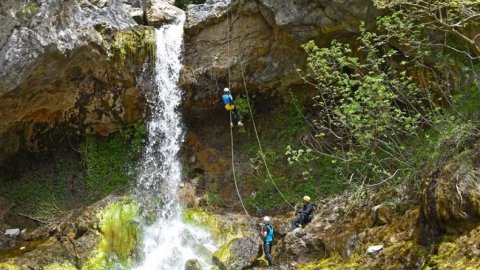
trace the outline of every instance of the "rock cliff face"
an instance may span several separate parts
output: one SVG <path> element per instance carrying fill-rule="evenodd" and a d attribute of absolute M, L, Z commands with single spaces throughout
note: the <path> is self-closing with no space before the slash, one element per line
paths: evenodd
<path fill-rule="evenodd" d="M 143 118 L 144 107 L 137 77 L 142 66 L 154 51 L 154 36 L 152 28 L 140 26 L 130 17 L 130 13 L 138 3 L 125 1 L 92 0 L 88 1 L 59 1 L 49 0 L 36 2 L 16 1 L 3 1 L 0 5 L 0 84 L 0 126 L 1 148 L 0 158 L 15 152 L 23 145 L 32 150 L 39 150 L 39 144 L 34 138 L 36 134 L 45 132 L 59 123 L 65 123 L 80 132 L 95 132 L 104 136 L 115 130 L 118 123 L 131 123 Z"/>
<path fill-rule="evenodd" d="M 205 109 L 218 99 L 217 84 L 222 88 L 227 85 L 232 84 L 234 92 L 242 90 L 242 67 L 244 71 L 246 82 L 252 89 L 270 95 L 288 96 L 288 89 L 301 82 L 295 68 L 304 68 L 305 56 L 300 45 L 313 38 L 320 46 L 325 45 L 335 38 L 354 42 L 360 21 L 370 24 L 378 13 L 369 1 L 363 0 L 314 1 L 270 0 L 222 0 L 220 1 L 208 1 L 204 4 L 189 6 L 187 13 L 185 67 L 183 74 L 183 86 L 188 89 L 191 103 L 187 103 L 187 107 L 196 110 Z"/>

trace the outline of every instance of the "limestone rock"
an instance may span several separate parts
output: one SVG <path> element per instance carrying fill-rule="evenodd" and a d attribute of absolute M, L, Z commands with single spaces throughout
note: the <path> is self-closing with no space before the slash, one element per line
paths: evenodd
<path fill-rule="evenodd" d="M 107 135 L 117 130 L 120 123 L 129 124 L 144 118 L 143 95 L 140 90 L 139 73 L 143 65 L 153 52 L 154 45 L 153 30 L 136 24 L 130 16 L 131 6 L 119 1 L 60 1 L 54 0 L 35 4 L 34 13 L 24 22 L 7 32 L 1 30 L 0 65 L 0 161 L 20 150 L 42 151 L 41 143 L 35 141 L 35 137 L 39 132 L 45 134 L 59 124 L 66 124 L 81 133 L 95 133 Z M 12 17 L 11 11 L 21 7 L 8 0 L 6 5 L 0 5 L 0 19 L 5 15 L 8 21 Z"/>
<path fill-rule="evenodd" d="M 213 261 L 219 268 L 223 270 L 227 270 L 244 269 L 252 265 L 262 252 L 259 238 L 247 237 L 245 238 L 237 238 L 222 246 L 218 251 L 213 254 Z"/>
<path fill-rule="evenodd" d="M 421 242 L 426 243 L 430 243 L 438 241 L 443 233 L 465 233 L 476 227 L 480 218 L 480 188 L 478 184 L 480 177 L 480 169 L 478 165 L 477 157 L 478 149 L 469 149 L 461 153 L 451 160 L 444 164 L 430 175 L 429 179 L 425 181 L 422 192 L 420 219 L 420 223 L 422 231 L 421 236 Z"/>
<path fill-rule="evenodd" d="M 232 1 L 230 0 L 221 0 L 219 1 L 206 1 L 206 3 L 201 5 L 189 5 L 187 8 L 187 15 L 186 27 L 191 31 L 200 30 L 210 23 L 219 19 L 226 14 Z"/>
<path fill-rule="evenodd" d="M 323 258 L 326 254 L 326 250 L 325 245 L 319 235 L 307 233 L 307 231 L 301 228 L 298 228 L 287 234 L 284 240 L 284 246 L 287 256 L 291 257 L 296 260 L 304 260 L 319 259 Z"/>
<path fill-rule="evenodd" d="M 330 1 L 324 0 L 307 0 L 293 1 L 287 0 L 227 1 L 213 1 L 200 5 L 189 5 L 187 12 L 185 65 L 181 78 L 181 85 L 187 89 L 193 110 L 205 109 L 207 103 L 210 109 L 213 99 L 217 99 L 216 84 L 224 86 L 231 80 L 234 93 L 242 84 L 242 69 L 244 73 L 246 82 L 251 91 L 257 91 L 266 95 L 278 95 L 288 98 L 288 88 L 302 82 L 295 69 L 305 67 L 305 55 L 300 45 L 309 40 L 315 40 L 319 46 L 327 46 L 333 38 L 355 43 L 353 36 L 358 33 L 359 21 L 365 21 L 370 26 L 378 13 L 369 0 Z"/>
<path fill-rule="evenodd" d="M 139 24 L 143 25 L 147 23 L 145 22 L 144 17 L 144 13 L 143 9 L 137 8 L 139 9 L 135 9 L 130 12 L 130 16 L 134 19 L 133 20 Z"/>
<path fill-rule="evenodd" d="M 174 6 L 167 1 L 159 0 L 149 0 L 145 3 L 144 10 L 146 16 L 147 24 L 153 26 L 158 27 L 164 24 L 173 22 L 184 15 L 184 11 Z"/>
<path fill-rule="evenodd" d="M 180 201 L 188 207 L 198 207 L 203 205 L 207 202 L 203 196 L 197 196 L 197 192 L 194 183 L 190 182 L 188 182 L 184 184 L 184 186 L 180 189 L 179 190 L 179 195 Z"/>
<path fill-rule="evenodd" d="M 371 215 L 374 227 L 375 226 L 379 226 L 387 224 L 392 220 L 393 212 L 388 206 L 384 205 L 377 205 L 371 208 Z"/>

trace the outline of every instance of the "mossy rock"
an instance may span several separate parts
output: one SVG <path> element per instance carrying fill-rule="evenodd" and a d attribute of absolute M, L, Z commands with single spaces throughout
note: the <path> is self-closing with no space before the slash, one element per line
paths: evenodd
<path fill-rule="evenodd" d="M 92 253 L 90 259 L 83 265 L 82 270 L 121 269 L 128 268 L 133 262 L 132 257 L 138 244 L 141 232 L 137 224 L 137 221 L 140 215 L 140 208 L 139 204 L 129 198 L 124 198 L 122 201 L 113 203 L 105 207 L 103 211 L 99 212 L 97 216 L 99 220 L 100 238 L 100 242 L 96 249 Z"/>
<path fill-rule="evenodd" d="M 21 270 L 21 268 L 13 264 L 7 263 L 3 262 L 5 263 L 0 263 L 0 269 L 5 270 Z"/>
<path fill-rule="evenodd" d="M 197 226 L 204 228 L 209 231 L 212 235 L 216 242 L 222 244 L 227 243 L 236 238 L 240 238 L 245 236 L 250 235 L 254 232 L 246 221 L 241 221 L 236 217 L 230 217 L 227 215 L 218 216 L 210 213 L 202 209 L 194 208 L 189 208 L 184 210 L 183 214 L 183 218 L 184 222 Z"/>
<path fill-rule="evenodd" d="M 246 238 L 237 238 L 224 245 L 212 255 L 213 262 L 221 269 L 224 270 L 245 269 L 252 266 L 257 259 L 261 256 L 262 252 L 260 243 L 258 239 L 250 237 Z"/>
<path fill-rule="evenodd" d="M 192 260 L 187 260 L 186 264 L 185 262 L 185 266 L 184 270 L 202 270 L 202 269 L 201 265 L 199 261 L 195 259 L 190 259 Z"/>
<path fill-rule="evenodd" d="M 64 262 L 62 263 L 55 263 L 47 266 L 42 270 L 78 270 L 74 265 L 69 262 Z"/>
<path fill-rule="evenodd" d="M 111 49 L 110 56 L 122 67 L 128 60 L 138 64 L 142 64 L 147 58 L 154 58 L 156 47 L 155 31 L 153 27 L 137 27 L 137 28 L 120 31 L 115 34 L 114 40 L 111 45 Z"/>

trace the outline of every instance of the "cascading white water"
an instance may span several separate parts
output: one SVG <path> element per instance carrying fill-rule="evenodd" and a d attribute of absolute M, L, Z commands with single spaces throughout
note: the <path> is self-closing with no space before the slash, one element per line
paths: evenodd
<path fill-rule="evenodd" d="M 152 109 L 152 119 L 148 125 L 148 143 L 146 147 L 142 169 L 138 182 L 140 190 L 152 190 L 162 197 L 162 205 L 156 222 L 145 229 L 144 238 L 144 249 L 145 259 L 137 270 L 166 270 L 183 269 L 187 260 L 196 259 L 205 267 L 209 265 L 208 261 L 212 253 L 216 248 L 212 242 L 210 234 L 198 228 L 183 223 L 181 217 L 182 210 L 177 197 L 177 190 L 181 180 L 181 165 L 177 155 L 183 140 L 183 131 L 181 121 L 181 115 L 178 109 L 181 103 L 181 91 L 177 86 L 181 64 L 181 57 L 183 38 L 183 25 L 185 18 L 180 18 L 177 23 L 163 26 L 156 30 L 156 36 L 155 91 L 149 98 Z"/>

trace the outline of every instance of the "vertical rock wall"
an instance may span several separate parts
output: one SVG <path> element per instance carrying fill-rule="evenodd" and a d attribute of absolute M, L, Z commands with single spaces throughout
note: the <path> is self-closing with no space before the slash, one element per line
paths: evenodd
<path fill-rule="evenodd" d="M 149 78 L 139 77 L 147 62 L 153 58 L 155 48 L 153 28 L 138 25 L 130 16 L 138 1 L 90 0 L 49 0 L 32 2 L 7 0 L 0 3 L 0 19 L 2 23 L 0 35 L 0 160 L 14 153 L 24 145 L 28 150 L 37 151 L 42 150 L 39 142 L 35 139 L 36 135 L 45 133 L 59 124 L 68 126 L 81 133 L 86 132 L 107 135 L 116 130 L 119 124 L 129 124 L 144 118 L 143 94 L 140 85 Z"/>

